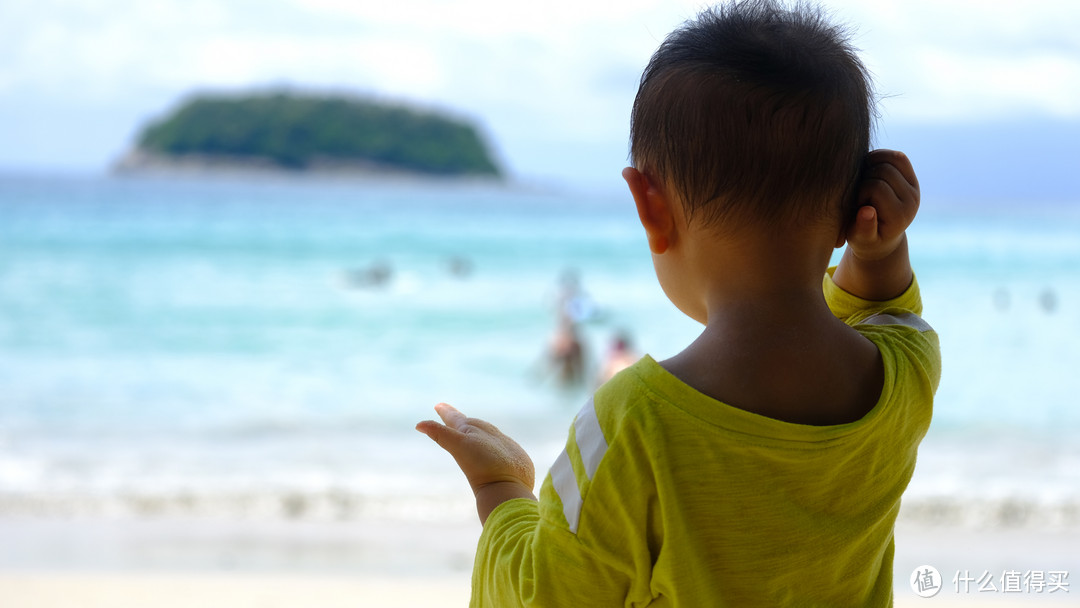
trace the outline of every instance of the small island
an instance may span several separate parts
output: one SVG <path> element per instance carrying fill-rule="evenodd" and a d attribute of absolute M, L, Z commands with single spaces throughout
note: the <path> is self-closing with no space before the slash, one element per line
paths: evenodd
<path fill-rule="evenodd" d="M 281 92 L 241 95 L 207 95 L 192 97 L 167 116 L 146 126 L 137 136 L 135 149 L 118 162 L 114 168 L 120 173 L 163 170 L 272 170 L 296 172 L 327 172 L 372 175 L 501 178 L 501 173 L 478 130 L 466 121 L 435 112 L 354 97 L 309 95 Z"/>

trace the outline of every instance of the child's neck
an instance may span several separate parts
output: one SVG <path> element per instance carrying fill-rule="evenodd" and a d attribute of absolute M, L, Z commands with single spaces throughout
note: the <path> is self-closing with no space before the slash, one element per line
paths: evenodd
<path fill-rule="evenodd" d="M 767 323 L 772 311 L 767 316 L 764 310 L 786 311 L 788 317 L 797 314 L 816 319 L 829 312 L 822 293 L 822 277 L 831 256 L 834 237 L 825 230 L 795 234 L 781 234 L 745 232 L 742 236 L 719 239 L 695 239 L 688 246 L 688 259 L 697 269 L 706 318 L 698 320 L 708 326 L 734 315 L 742 321 L 750 321 L 762 316 Z"/>
<path fill-rule="evenodd" d="M 816 307 L 784 306 L 772 301 L 760 306 L 744 305 L 734 306 L 711 322 L 694 342 L 679 354 L 660 363 L 672 374 L 701 393 L 734 407 L 786 422 L 814 425 L 841 424 L 858 420 L 876 405 L 884 380 L 880 356 L 875 345 L 841 322 L 824 307 L 823 313 Z"/>
<path fill-rule="evenodd" d="M 873 407 L 881 388 L 881 368 L 876 346 L 834 317 L 825 301 L 821 282 L 831 248 L 809 241 L 749 239 L 743 242 L 729 241 L 712 245 L 694 254 L 699 260 L 721 260 L 724 266 L 713 272 L 704 272 L 702 292 L 705 330 L 687 349 L 662 363 L 666 369 L 699 391 L 735 407 L 785 421 L 809 424 L 834 424 L 858 419 Z"/>

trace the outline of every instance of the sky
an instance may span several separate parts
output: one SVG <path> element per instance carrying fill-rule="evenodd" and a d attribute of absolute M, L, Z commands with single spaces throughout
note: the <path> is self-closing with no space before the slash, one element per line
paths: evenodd
<path fill-rule="evenodd" d="M 196 92 L 282 89 L 363 95 L 451 112 L 479 124 L 509 175 L 522 182 L 592 188 L 620 187 L 619 171 L 626 163 L 629 112 L 642 68 L 667 32 L 698 12 L 703 3 L 678 0 L 550 0 L 544 3 L 465 0 L 0 0 L 0 171 L 102 173 L 129 148 L 139 129 Z M 923 183 L 950 197 L 1076 197 L 1073 182 L 1080 169 L 1080 41 L 1080 1 L 1032 0 L 1024 3 L 956 0 L 823 0 L 836 19 L 855 28 L 854 41 L 875 78 L 881 100 L 876 145 L 903 149 L 912 157 Z"/>

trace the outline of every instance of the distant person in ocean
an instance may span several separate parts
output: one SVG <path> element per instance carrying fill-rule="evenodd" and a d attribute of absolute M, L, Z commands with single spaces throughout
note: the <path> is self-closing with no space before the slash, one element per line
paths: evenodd
<path fill-rule="evenodd" d="M 1040 306 L 1045 313 L 1054 313 L 1057 307 L 1057 297 L 1052 288 L 1045 288 L 1039 295 L 1038 300 Z"/>
<path fill-rule="evenodd" d="M 352 269 L 347 272 L 345 277 L 348 285 L 357 288 L 376 288 L 385 286 L 392 277 L 392 267 L 385 261 L 379 260 L 364 268 Z"/>
<path fill-rule="evenodd" d="M 578 272 L 574 269 L 567 269 L 559 279 L 559 291 L 555 306 L 556 326 L 548 345 L 546 355 L 546 362 L 561 388 L 575 388 L 585 384 L 586 376 L 586 350 L 580 326 L 595 319 L 597 315 L 597 308 L 592 298 L 582 289 Z"/>
<path fill-rule="evenodd" d="M 447 267 L 450 274 L 454 277 L 460 279 L 468 278 L 473 273 L 473 264 L 471 260 L 466 257 L 456 255 L 450 257 L 447 261 Z"/>
<path fill-rule="evenodd" d="M 586 365 L 585 358 L 585 349 L 576 323 L 566 317 L 560 317 L 557 328 L 548 347 L 547 357 L 549 367 L 554 373 L 559 385 L 564 388 L 573 388 L 579 386 L 584 382 Z"/>
<path fill-rule="evenodd" d="M 748 0 L 707 10 L 669 35 L 646 66 L 631 115 L 631 166 L 623 172 L 647 238 L 660 285 L 677 308 L 705 326 L 700 336 L 674 357 L 659 362 L 646 355 L 600 388 L 575 417 L 567 442 L 535 497 L 533 464 L 521 447 L 488 422 L 467 417 L 446 403 L 435 407 L 444 424 L 428 420 L 416 426 L 454 456 L 473 489 L 483 529 L 473 566 L 472 607 L 670 606 L 674 607 L 891 606 L 893 599 L 894 523 L 930 418 L 941 367 L 937 334 L 921 317 L 921 295 L 910 264 L 906 231 L 918 211 L 921 190 L 911 164 L 901 152 L 869 149 L 873 100 L 869 77 L 842 28 L 829 24 L 822 10 L 800 3 L 790 10 L 770 0 Z M 838 267 L 827 268 L 833 249 L 848 244 Z M 948 584 L 939 579 L 919 577 L 918 584 Z"/>
<path fill-rule="evenodd" d="M 587 322 L 593 320 L 597 313 L 596 305 L 592 298 L 582 289 L 579 275 L 576 270 L 567 269 L 560 278 L 560 286 L 557 303 L 557 311 L 558 321 L 561 325 L 565 321 L 575 324 Z"/>
<path fill-rule="evenodd" d="M 597 378 L 597 386 L 602 385 L 612 378 L 619 372 L 635 363 L 639 358 L 632 345 L 629 333 L 621 330 L 613 337 Z"/>

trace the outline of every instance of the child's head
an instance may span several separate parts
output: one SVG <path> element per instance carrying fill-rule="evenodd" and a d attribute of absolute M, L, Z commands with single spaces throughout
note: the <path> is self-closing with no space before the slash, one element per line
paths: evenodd
<path fill-rule="evenodd" d="M 793 222 L 840 221 L 849 208 L 862 163 L 869 146 L 873 100 L 870 79 L 842 28 L 827 23 L 820 9 L 800 6 L 787 10 L 771 0 L 747 0 L 707 10 L 669 35 L 646 66 L 634 104 L 631 122 L 631 158 L 635 167 L 667 190 L 684 207 L 687 217 L 719 228 L 745 225 L 786 226 Z"/>

